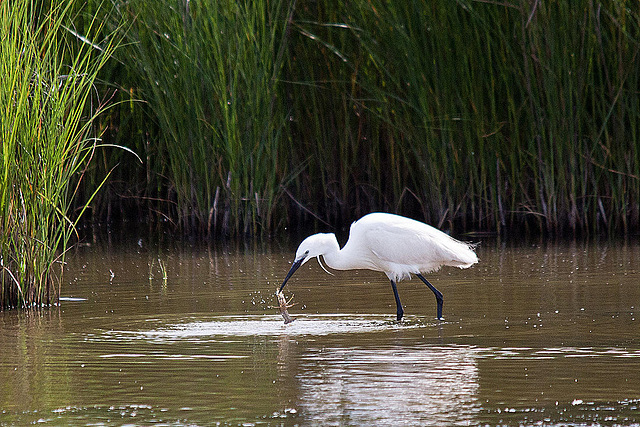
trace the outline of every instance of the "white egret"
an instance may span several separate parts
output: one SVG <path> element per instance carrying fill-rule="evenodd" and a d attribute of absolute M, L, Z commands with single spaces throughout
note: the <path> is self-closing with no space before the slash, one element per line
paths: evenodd
<path fill-rule="evenodd" d="M 303 240 L 297 249 L 294 261 L 279 290 L 281 292 L 288 281 L 298 268 L 310 259 L 316 257 L 321 266 L 320 255 L 330 268 L 337 270 L 364 269 L 384 272 L 391 282 L 397 308 L 397 321 L 401 320 L 404 313 L 397 289 L 396 282 L 409 278 L 414 274 L 424 282 L 435 295 L 437 303 L 437 318 L 442 320 L 443 297 L 441 292 L 425 279 L 422 274 L 436 271 L 442 266 L 453 266 L 461 268 L 467 268 L 478 262 L 473 245 L 456 240 L 438 229 L 419 221 L 388 213 L 371 213 L 363 217 L 351 225 L 349 239 L 341 250 L 334 233 L 320 233 L 312 235 Z"/>

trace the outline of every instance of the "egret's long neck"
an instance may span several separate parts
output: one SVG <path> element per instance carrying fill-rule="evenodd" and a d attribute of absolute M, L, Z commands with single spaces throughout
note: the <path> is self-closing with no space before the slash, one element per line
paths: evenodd
<path fill-rule="evenodd" d="M 328 252 L 323 255 L 324 260 L 328 267 L 337 270 L 347 270 L 353 268 L 349 264 L 348 259 L 342 256 L 341 255 L 341 251 L 338 245 L 334 250 Z"/>
<path fill-rule="evenodd" d="M 325 263 L 331 268 L 337 270 L 346 270 L 355 269 L 372 268 L 361 260 L 357 256 L 353 256 L 347 245 L 341 249 L 339 247 L 336 240 L 336 245 L 335 249 L 325 252 L 324 257 Z"/>

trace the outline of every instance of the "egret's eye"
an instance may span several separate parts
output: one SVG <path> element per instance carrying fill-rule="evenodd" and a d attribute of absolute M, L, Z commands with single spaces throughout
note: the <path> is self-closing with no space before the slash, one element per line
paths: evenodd
<path fill-rule="evenodd" d="M 304 254 L 306 257 L 309 253 L 309 250 L 306 250 Z"/>

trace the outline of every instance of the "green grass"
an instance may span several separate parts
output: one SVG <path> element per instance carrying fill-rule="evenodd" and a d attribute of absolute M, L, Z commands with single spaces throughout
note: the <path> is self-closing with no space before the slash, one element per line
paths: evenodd
<path fill-rule="evenodd" d="M 85 166 L 93 154 L 97 143 L 90 135 L 91 121 L 99 107 L 89 108 L 94 79 L 99 68 L 103 64 L 112 48 L 108 43 L 99 49 L 82 38 L 70 28 L 69 13 L 72 2 L 63 2 L 49 9 L 37 2 L 1 2 L 0 7 L 0 73 L 3 77 L 0 84 L 0 130 L 2 167 L 0 177 L 0 309 L 12 307 L 37 307 L 57 300 L 66 247 L 81 212 L 71 215 L 70 205 Z"/>
<path fill-rule="evenodd" d="M 314 59 L 304 61 L 289 80 L 308 83 L 298 87 L 303 127 L 293 134 L 325 153 L 309 166 L 308 200 L 335 201 L 349 218 L 374 209 L 405 212 L 449 228 L 496 230 L 525 228 L 558 233 L 586 231 L 638 229 L 638 150 L 637 127 L 640 120 L 638 97 L 639 10 L 634 2 L 601 4 L 590 1 L 563 3 L 523 2 L 508 3 L 471 1 L 441 2 L 414 1 L 401 3 L 370 0 L 341 5 L 322 2 L 323 10 L 298 11 L 309 17 L 298 16 L 303 36 L 298 49 Z M 317 204 L 310 208 L 328 218 L 337 207 Z M 326 64 L 326 68 L 306 67 L 307 63 Z M 331 178 L 325 179 L 321 171 L 327 171 Z"/>
<path fill-rule="evenodd" d="M 508 232 L 591 233 L 625 233 L 640 230 L 640 155 L 638 145 L 640 66 L 640 14 L 637 2 L 553 2 L 456 0 L 390 2 L 379 0 L 296 2 L 292 0 L 264 1 L 163 0 L 156 2 L 113 0 L 112 14 L 100 21 L 123 25 L 128 44 L 99 76 L 119 89 L 114 99 L 124 101 L 99 122 L 107 140 L 136 150 L 145 160 L 143 167 L 113 151 L 102 151 L 80 190 L 89 196 L 115 164 L 121 165 L 94 204 L 93 221 L 133 217 L 199 236 L 270 234 L 294 226 L 342 226 L 373 209 L 407 214 L 447 229 Z"/>
<path fill-rule="evenodd" d="M 202 234 L 240 232 L 246 234 L 256 234 L 272 228 L 279 182 L 279 163 L 287 148 L 283 127 L 286 122 L 286 111 L 281 99 L 280 77 L 286 44 L 290 4 L 282 0 L 252 2 L 218 1 L 177 2 L 171 1 L 132 1 L 123 6 L 116 18 L 130 24 L 127 31 L 128 47 L 122 50 L 120 57 L 127 62 L 129 75 L 139 84 L 140 95 L 159 130 L 159 137 L 144 148 L 155 156 L 148 158 L 160 188 L 153 197 L 169 202 L 164 206 L 168 216 L 185 232 Z"/>

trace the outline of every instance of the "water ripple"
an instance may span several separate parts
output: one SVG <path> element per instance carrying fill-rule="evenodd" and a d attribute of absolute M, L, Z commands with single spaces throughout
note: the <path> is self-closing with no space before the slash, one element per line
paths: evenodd
<path fill-rule="evenodd" d="M 487 357 L 498 359 L 524 359 L 531 360 L 548 359 L 571 358 L 636 358 L 640 357 L 640 349 L 630 348 L 606 347 L 562 347 L 534 348 L 520 347 L 516 348 L 510 347 L 488 349 Z"/>
<path fill-rule="evenodd" d="M 128 339 L 142 339 L 154 342 L 184 340 L 207 337 L 287 336 L 322 336 L 334 334 L 351 334 L 401 330 L 432 327 L 434 323 L 426 323 L 418 318 L 410 318 L 400 323 L 393 321 L 391 316 L 375 315 L 308 315 L 298 316 L 295 322 L 284 326 L 281 316 L 275 315 L 218 316 L 211 320 L 202 320 L 192 321 L 188 319 L 171 323 L 161 322 L 154 328 L 148 330 L 149 324 L 140 325 L 140 329 L 115 329 L 103 333 L 111 338 Z M 87 336 L 88 340 L 105 338 L 98 335 Z"/>

